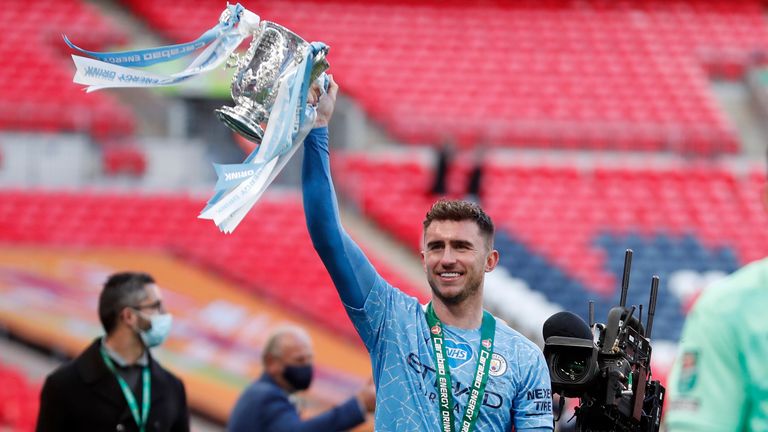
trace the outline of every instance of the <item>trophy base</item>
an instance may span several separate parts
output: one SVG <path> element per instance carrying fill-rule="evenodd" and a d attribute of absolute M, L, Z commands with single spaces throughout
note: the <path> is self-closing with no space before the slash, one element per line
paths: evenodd
<path fill-rule="evenodd" d="M 255 143 L 260 144 L 264 135 L 264 131 L 262 127 L 251 119 L 241 114 L 234 108 L 227 106 L 222 107 L 222 108 L 215 110 L 216 116 L 230 128 L 248 140 Z"/>

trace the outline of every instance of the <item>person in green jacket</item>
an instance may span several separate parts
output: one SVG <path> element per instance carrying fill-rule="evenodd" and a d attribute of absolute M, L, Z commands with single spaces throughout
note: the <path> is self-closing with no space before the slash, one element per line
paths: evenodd
<path fill-rule="evenodd" d="M 689 431 L 768 431 L 768 257 L 747 265 L 704 291 L 687 317 L 680 344 L 680 349 L 667 383 L 668 397 L 664 422 L 668 432 Z M 764 203 L 768 211 L 768 186 L 764 191 Z"/>

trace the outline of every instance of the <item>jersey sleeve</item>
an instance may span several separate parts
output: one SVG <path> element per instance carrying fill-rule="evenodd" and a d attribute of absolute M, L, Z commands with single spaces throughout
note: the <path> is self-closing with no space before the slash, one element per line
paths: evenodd
<path fill-rule="evenodd" d="M 350 237 L 342 227 L 339 216 L 338 206 L 330 171 L 327 127 L 312 129 L 306 139 L 302 175 L 303 202 L 308 230 L 314 246 L 331 277 L 345 305 L 358 308 L 362 306 L 373 284 L 379 276 L 370 262 L 359 247 Z"/>
<path fill-rule="evenodd" d="M 744 378 L 745 374 L 735 333 L 727 320 L 718 319 L 702 304 L 697 304 L 689 314 L 684 327 L 678 354 L 667 382 L 668 400 L 667 410 L 663 417 L 668 431 L 710 431 L 741 430 L 747 388 Z"/>
<path fill-rule="evenodd" d="M 513 423 L 516 431 L 551 431 L 554 427 L 552 411 L 552 398 L 550 377 L 544 356 L 538 348 L 530 347 L 526 354 L 519 357 L 521 374 L 520 389 L 515 396 L 512 409 Z"/>
<path fill-rule="evenodd" d="M 348 313 L 368 350 L 373 354 L 378 353 L 383 339 L 406 340 L 413 334 L 418 334 L 418 326 L 419 320 L 423 320 L 423 313 L 417 299 L 409 296 L 387 283 L 383 278 L 379 278 L 374 284 L 361 308 L 346 307 Z"/>
<path fill-rule="evenodd" d="M 344 305 L 347 309 L 358 332 L 369 349 L 383 320 L 382 311 L 379 307 L 365 307 L 370 292 L 376 286 L 384 290 L 388 285 L 378 273 L 360 248 L 345 231 L 340 222 L 338 206 L 330 171 L 328 140 L 328 130 L 324 127 L 311 130 L 306 139 L 302 175 L 303 202 L 308 230 L 314 247 L 329 273 Z"/>

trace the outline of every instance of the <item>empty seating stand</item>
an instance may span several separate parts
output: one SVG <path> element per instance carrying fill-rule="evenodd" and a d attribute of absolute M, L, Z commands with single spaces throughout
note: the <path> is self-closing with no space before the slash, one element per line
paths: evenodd
<path fill-rule="evenodd" d="M 264 197 L 252 210 L 233 235 L 223 235 L 212 223 L 195 218 L 203 207 L 204 201 L 177 195 L 146 195 L 100 192 L 45 192 L 0 190 L 0 239 L 3 243 L 82 248 L 110 246 L 138 250 L 167 250 L 191 262 L 234 280 L 257 296 L 268 299 L 304 314 L 331 328 L 351 336 L 355 335 L 328 274 L 315 252 L 306 231 L 302 204 L 298 195 Z M 393 270 L 372 259 L 383 276 L 406 292 L 417 295 L 418 291 Z"/>
<path fill-rule="evenodd" d="M 515 277 L 524 277 L 534 289 L 543 291 L 552 301 L 561 302 L 574 288 L 602 296 L 615 296 L 620 276 L 624 248 L 636 249 L 638 276 L 645 276 L 640 289 L 645 293 L 652 273 L 659 272 L 665 277 L 678 270 L 731 272 L 737 266 L 764 257 L 768 251 L 767 217 L 759 199 L 765 180 L 765 173 L 738 174 L 715 166 L 677 166 L 646 168 L 599 165 L 589 169 L 540 165 L 527 166 L 509 163 L 494 157 L 488 158 L 481 192 L 482 204 L 495 221 L 501 237 L 498 243 L 502 255 L 514 255 L 511 261 L 501 261 Z M 427 193 L 431 180 L 431 164 L 419 161 L 417 155 L 386 159 L 365 154 L 336 156 L 337 186 L 358 203 L 361 209 L 380 225 L 416 251 L 420 249 L 421 221 L 434 198 Z M 448 177 L 448 196 L 463 197 L 469 165 L 461 155 Z M 679 319 L 685 306 L 675 302 Z M 556 271 L 564 277 L 551 278 Z M 579 297 L 585 305 L 586 294 Z"/>
<path fill-rule="evenodd" d="M 110 94 L 103 92 L 85 94 L 81 85 L 77 85 L 72 82 L 74 71 L 68 49 L 60 36 L 65 33 L 76 43 L 84 48 L 98 51 L 126 42 L 126 37 L 115 24 L 99 14 L 95 7 L 79 0 L 43 0 L 32 2 L 15 1 L 5 2 L 0 10 L 0 24 L 6 29 L 0 37 L 0 59 L 0 131 L 79 132 L 91 134 L 97 139 L 133 133 L 135 120 L 132 113 Z"/>
<path fill-rule="evenodd" d="M 0 364 L 0 430 L 7 430 L 21 432 L 32 432 L 35 427 L 39 406 L 40 385 L 30 382 L 22 372 L 9 365 Z"/>
<path fill-rule="evenodd" d="M 589 0 L 578 2 L 555 0 L 474 3 L 432 0 L 416 2 L 369 0 L 365 2 L 304 0 L 296 2 L 243 1 L 245 6 L 263 18 L 285 25 L 309 40 L 321 40 L 331 44 L 330 63 L 342 90 L 357 99 L 367 112 L 397 138 L 409 143 L 437 143 L 446 133 L 457 137 L 460 144 L 473 145 L 480 141 L 492 145 L 543 148 L 576 148 L 682 152 L 707 155 L 738 150 L 735 132 L 718 107 L 709 89 L 709 77 L 738 78 L 750 62 L 765 57 L 768 47 L 768 33 L 760 0 L 710 1 L 682 0 L 620 1 Z M 222 8 L 221 4 L 194 0 L 181 0 L 168 4 L 145 0 L 122 0 L 137 14 L 173 41 L 191 40 L 214 23 Z"/>

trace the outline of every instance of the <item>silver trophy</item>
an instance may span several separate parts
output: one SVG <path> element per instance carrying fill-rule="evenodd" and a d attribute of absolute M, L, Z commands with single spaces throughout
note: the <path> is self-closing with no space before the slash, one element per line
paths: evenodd
<path fill-rule="evenodd" d="M 249 140 L 258 143 L 262 141 L 266 125 L 279 88 L 289 69 L 303 61 L 311 47 L 309 43 L 288 29 L 273 22 L 261 21 L 257 30 L 253 32 L 253 38 L 249 48 L 244 56 L 232 55 L 226 66 L 237 68 L 231 86 L 231 94 L 235 103 L 234 107 L 225 106 L 215 111 L 218 118 L 230 128 Z M 315 54 L 309 82 L 314 82 L 329 66 L 326 56 L 328 49 L 327 47 Z"/>

